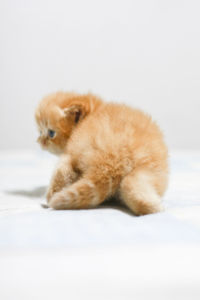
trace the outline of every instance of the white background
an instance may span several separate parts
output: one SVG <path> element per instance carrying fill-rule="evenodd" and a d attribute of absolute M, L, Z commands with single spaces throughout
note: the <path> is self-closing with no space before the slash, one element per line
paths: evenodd
<path fill-rule="evenodd" d="M 91 91 L 100 95 L 107 100 L 121 101 L 143 109 L 153 115 L 163 129 L 168 143 L 171 148 L 200 148 L 200 139 L 199 135 L 200 121 L 199 115 L 200 111 L 200 2 L 192 0 L 164 0 L 142 0 L 138 1 L 128 0 L 83 0 L 58 1 L 43 0 L 0 0 L 0 137 L 0 149 L 35 148 L 36 130 L 34 122 L 34 109 L 41 97 L 50 92 L 58 90 L 74 90 L 80 92 Z"/>

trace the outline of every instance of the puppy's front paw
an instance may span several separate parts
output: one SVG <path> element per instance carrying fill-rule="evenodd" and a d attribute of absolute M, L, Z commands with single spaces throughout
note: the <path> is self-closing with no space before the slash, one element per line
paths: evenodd
<path fill-rule="evenodd" d="M 50 207 L 57 210 L 65 209 L 69 209 L 73 200 L 73 194 L 64 190 L 53 194 L 50 199 L 48 204 L 49 206 Z"/>
<path fill-rule="evenodd" d="M 47 203 L 49 203 L 50 199 L 52 198 L 53 194 L 54 193 L 52 188 L 50 187 L 52 186 L 50 186 L 47 191 L 46 194 Z"/>
<path fill-rule="evenodd" d="M 60 187 L 59 187 L 55 185 L 51 184 L 48 189 L 46 195 L 47 203 L 49 203 L 51 198 L 52 198 L 54 194 L 58 193 L 60 191 Z"/>

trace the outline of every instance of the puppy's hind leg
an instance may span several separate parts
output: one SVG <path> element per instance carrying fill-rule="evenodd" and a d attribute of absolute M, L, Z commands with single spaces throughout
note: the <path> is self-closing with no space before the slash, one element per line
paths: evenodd
<path fill-rule="evenodd" d="M 142 170 L 136 170 L 122 179 L 119 191 L 121 200 L 125 203 L 128 208 L 136 215 L 143 215 L 155 213 L 159 212 L 163 210 L 161 203 L 161 198 L 159 194 L 158 194 L 154 185 L 154 180 L 155 180 L 154 176 L 150 171 Z"/>

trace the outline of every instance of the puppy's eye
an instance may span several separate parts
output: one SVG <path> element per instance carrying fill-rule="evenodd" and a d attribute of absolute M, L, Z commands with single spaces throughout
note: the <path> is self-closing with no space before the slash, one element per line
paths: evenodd
<path fill-rule="evenodd" d="M 50 138 L 54 138 L 56 133 L 54 130 L 49 129 L 48 131 L 48 135 Z"/>

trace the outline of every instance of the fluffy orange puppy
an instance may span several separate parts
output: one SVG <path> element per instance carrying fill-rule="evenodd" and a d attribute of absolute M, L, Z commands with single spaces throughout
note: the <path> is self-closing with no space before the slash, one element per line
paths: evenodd
<path fill-rule="evenodd" d="M 168 152 L 160 129 L 150 116 L 140 111 L 121 104 L 107 103 L 92 94 L 81 95 L 73 93 L 59 92 L 48 96 L 39 103 L 35 115 L 40 134 L 38 141 L 44 149 L 54 153 L 60 155 L 59 163 L 52 177 L 47 194 L 48 205 L 55 209 L 76 209 L 96 207 L 110 197 L 114 197 L 121 200 L 135 215 L 143 215 L 162 211 L 161 198 L 166 189 L 168 180 Z"/>

